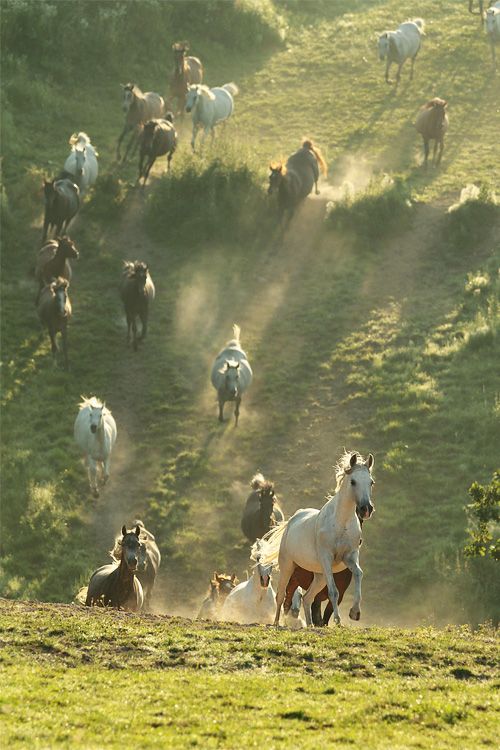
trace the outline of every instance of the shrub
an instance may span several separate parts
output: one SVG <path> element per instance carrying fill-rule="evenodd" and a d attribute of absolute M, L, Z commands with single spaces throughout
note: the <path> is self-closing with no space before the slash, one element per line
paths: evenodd
<path fill-rule="evenodd" d="M 352 232 L 361 245 L 369 245 L 384 238 L 390 231 L 407 229 L 411 215 L 411 194 L 408 186 L 402 179 L 397 178 L 393 181 L 385 177 L 376 180 L 372 180 L 366 190 L 360 193 L 354 194 L 347 192 L 341 200 L 330 205 L 326 220 L 329 226 L 342 231 L 346 230 Z"/>
<path fill-rule="evenodd" d="M 470 523 L 468 532 L 470 540 L 465 550 L 466 555 L 470 557 L 489 557 L 497 561 L 500 561 L 500 539 L 497 526 L 500 521 L 500 469 L 493 474 L 491 484 L 484 486 L 474 482 L 469 489 L 469 494 L 473 501 L 466 506 Z"/>
<path fill-rule="evenodd" d="M 472 191 L 465 188 L 458 203 L 451 206 L 448 212 L 448 220 L 446 228 L 448 239 L 455 247 L 468 246 L 472 243 L 478 242 L 485 238 L 491 229 L 500 219 L 500 207 L 492 190 L 488 185 L 483 184 L 478 190 Z"/>

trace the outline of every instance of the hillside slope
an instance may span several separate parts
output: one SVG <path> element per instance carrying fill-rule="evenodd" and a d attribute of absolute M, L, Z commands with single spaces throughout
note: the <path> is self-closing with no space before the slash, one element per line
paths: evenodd
<path fill-rule="evenodd" d="M 209 84 L 234 79 L 241 87 L 234 116 L 211 149 L 193 159 L 189 154 L 187 121 L 181 124 L 181 143 L 170 178 L 160 178 L 161 164 L 146 191 L 134 190 L 135 164 L 119 169 L 112 159 L 120 123 L 118 77 L 137 76 L 145 87 L 165 90 L 166 54 L 147 61 L 128 28 L 131 56 L 116 45 L 106 76 L 83 75 L 76 93 L 69 72 L 51 69 L 46 77 L 15 47 L 4 53 L 9 72 L 5 165 L 8 218 L 4 231 L 2 304 L 3 368 L 3 590 L 10 596 L 66 601 L 106 557 L 117 529 L 140 515 L 158 536 L 165 561 L 156 607 L 162 612 L 194 613 L 213 568 L 235 568 L 241 577 L 248 564 L 248 552 L 238 526 L 251 475 L 259 468 L 273 479 L 287 514 L 304 505 L 320 506 L 332 485 L 332 466 L 344 447 L 375 453 L 377 514 L 365 529 L 363 550 L 365 617 L 377 622 L 481 619 L 493 613 L 479 584 L 469 577 L 459 555 L 464 539 L 466 490 L 473 480 L 487 481 L 498 461 L 498 269 L 500 221 L 497 217 L 456 240 L 446 209 L 468 181 L 494 181 L 498 154 L 499 110 L 492 105 L 498 83 L 486 72 L 487 48 L 475 20 L 457 3 L 423 1 L 418 8 L 429 24 L 413 84 L 405 77 L 398 93 L 386 86 L 374 54 L 374 34 L 416 11 L 410 2 L 353 2 L 347 14 L 342 3 L 276 5 L 288 27 L 285 46 L 278 41 L 238 53 L 234 26 L 229 28 L 225 45 L 195 29 L 189 41 L 203 56 Z M 101 181 L 71 230 L 82 254 L 72 285 L 74 312 L 70 333 L 71 371 L 53 369 L 46 338 L 40 339 L 32 305 L 35 284 L 29 273 L 40 236 L 40 177 L 63 162 L 69 132 L 86 128 L 101 153 Z M 270 213 L 252 214 L 245 201 L 248 182 L 234 190 L 245 208 L 234 217 L 215 201 L 213 211 L 221 226 L 203 227 L 204 204 L 192 202 L 190 190 L 216 163 L 228 185 L 243 163 L 262 202 L 268 161 L 294 150 L 306 132 L 318 140 L 330 162 L 330 182 L 318 198 L 308 200 L 281 242 Z M 378 170 L 402 173 L 414 195 L 411 218 L 378 239 L 360 243 L 356 233 L 330 229 L 323 220 L 334 187 L 346 179 L 361 187 Z M 72 442 L 72 426 L 80 394 L 103 396 L 117 419 L 119 434 L 110 483 L 97 502 L 89 497 L 84 471 Z M 230 336 L 233 322 L 238 322 L 257 377 L 243 404 L 240 428 L 217 424 L 213 391 L 206 377 L 214 354 Z M 147 259 L 158 290 L 148 338 L 138 356 L 126 348 L 124 323 L 116 291 L 122 258 Z M 424 174 L 417 166 L 419 145 L 410 123 L 420 103 L 436 93 L 449 99 L 451 124 L 442 169 Z M 34 147 L 37 117 L 20 94 L 30 85 L 37 89 L 46 144 L 43 150 Z M 160 205 L 166 181 L 179 187 L 178 209 Z M 161 30 L 176 39 L 185 30 L 168 18 Z M 170 219 L 160 233 L 153 219 L 163 212 Z M 189 168 L 195 170 L 192 186 L 181 183 Z M 488 577 L 480 579 L 494 600 Z"/>

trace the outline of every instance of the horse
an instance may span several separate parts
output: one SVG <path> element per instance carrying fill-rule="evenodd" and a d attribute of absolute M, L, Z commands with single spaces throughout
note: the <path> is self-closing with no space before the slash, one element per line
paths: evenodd
<path fill-rule="evenodd" d="M 253 373 L 246 354 L 240 345 L 240 328 L 236 323 L 233 327 L 234 338 L 228 342 L 215 358 L 211 373 L 211 380 L 213 387 L 217 390 L 219 409 L 219 421 L 224 422 L 223 413 L 225 401 L 235 402 L 235 426 L 238 426 L 238 421 L 242 396 L 252 383 Z"/>
<path fill-rule="evenodd" d="M 490 43 L 493 68 L 496 73 L 496 45 L 500 43 L 500 2 L 495 2 L 495 4 L 487 9 L 486 14 L 486 30 Z"/>
<path fill-rule="evenodd" d="M 392 63 L 398 64 L 398 70 L 396 80 L 396 85 L 399 84 L 402 66 L 407 59 L 411 57 L 411 62 L 410 81 L 413 77 L 415 59 L 421 47 L 421 41 L 424 31 L 424 21 L 418 18 L 401 24 L 396 31 L 385 31 L 379 36 L 378 43 L 379 57 L 381 61 L 387 58 L 385 74 L 385 79 L 386 83 L 391 84 L 389 77 L 389 69 Z"/>
<path fill-rule="evenodd" d="M 167 154 L 167 170 L 170 171 L 170 166 L 173 155 L 177 147 L 177 133 L 173 124 L 173 114 L 167 113 L 164 119 L 153 119 L 146 123 L 143 129 L 140 140 L 140 149 L 139 170 L 138 183 L 143 176 L 143 185 L 145 185 L 150 171 L 157 157 Z"/>
<path fill-rule="evenodd" d="M 70 178 L 63 178 L 50 181 L 44 180 L 45 211 L 42 241 L 45 242 L 51 227 L 55 227 L 55 235 L 60 235 L 63 231 L 67 231 L 69 224 L 76 214 L 80 206 L 79 188 Z"/>
<path fill-rule="evenodd" d="M 201 84 L 203 79 L 203 67 L 201 62 L 198 58 L 191 56 L 186 56 L 186 52 L 190 50 L 188 42 L 177 42 L 172 45 L 172 49 L 174 54 L 174 67 L 171 79 L 170 88 L 170 95 L 172 99 L 176 99 L 178 112 L 182 114 L 185 108 L 186 97 L 189 85 L 197 84 Z"/>
<path fill-rule="evenodd" d="M 429 142 L 434 139 L 433 160 L 433 165 L 439 166 L 444 148 L 444 136 L 449 124 L 448 116 L 446 111 L 447 103 L 445 100 L 435 97 L 422 106 L 417 115 L 415 125 L 417 132 L 421 134 L 424 142 L 424 165 L 427 169 L 429 152 Z"/>
<path fill-rule="evenodd" d="M 95 497 L 99 497 L 98 480 L 98 467 L 101 472 L 103 485 L 108 481 L 110 474 L 110 463 L 111 455 L 117 436 L 117 430 L 115 421 L 110 411 L 105 404 L 95 397 L 87 398 L 83 396 L 79 406 L 79 412 L 74 423 L 74 439 L 86 458 L 90 488 Z"/>
<path fill-rule="evenodd" d="M 300 612 L 303 596 L 300 588 L 296 588 L 291 598 L 290 604 L 289 608 L 285 612 L 285 625 L 294 630 L 298 630 L 304 628 L 306 625 L 305 620 L 301 617 Z"/>
<path fill-rule="evenodd" d="M 125 115 L 125 121 L 123 129 L 119 137 L 117 145 L 117 161 L 120 161 L 120 149 L 122 141 L 126 134 L 133 130 L 132 135 L 129 141 L 123 159 L 123 163 L 127 159 L 129 152 L 133 146 L 133 154 L 137 147 L 138 137 L 139 133 L 147 122 L 152 119 L 161 118 L 164 112 L 165 106 L 163 98 L 158 94 L 154 92 L 149 92 L 143 93 L 135 83 L 128 83 L 124 85 L 120 84 L 123 90 L 123 97 L 122 108 Z"/>
<path fill-rule="evenodd" d="M 252 546 L 251 559 L 255 563 L 253 572 L 249 579 L 236 586 L 227 597 L 221 609 L 220 620 L 238 622 L 244 624 L 261 623 L 270 625 L 273 621 L 273 617 L 276 604 L 276 598 L 270 582 L 271 580 L 272 564 L 262 564 L 261 559 L 260 539 Z"/>
<path fill-rule="evenodd" d="M 122 536 L 116 538 L 114 548 L 110 553 L 114 562 L 99 568 L 92 575 L 88 585 L 85 602 L 86 606 L 107 606 L 134 612 L 138 612 L 143 608 L 144 596 L 142 586 L 137 576 L 138 562 L 141 544 L 139 539 L 141 530 L 138 525 L 134 530 L 127 531 L 125 524 L 122 528 Z"/>
<path fill-rule="evenodd" d="M 357 452 L 345 452 L 337 465 L 337 483 L 335 496 L 329 498 L 321 510 L 311 508 L 298 510 L 288 521 L 271 530 L 264 538 L 261 558 L 262 564 L 279 564 L 280 578 L 276 599 L 277 605 L 274 624 L 278 626 L 282 603 L 285 597 L 287 585 L 297 565 L 315 574 L 314 579 L 304 598 L 304 607 L 307 625 L 312 625 L 311 606 L 317 593 L 323 588 L 324 580 L 321 574 L 326 578 L 329 599 L 332 603 L 335 623 L 339 623 L 338 602 L 339 594 L 332 574 L 348 567 L 353 574 L 355 583 L 354 601 L 349 614 L 352 620 L 360 620 L 361 585 L 362 571 L 359 565 L 359 547 L 361 539 L 360 519 L 369 519 L 374 510 L 372 495 L 373 478 L 371 472 L 374 461 L 371 453 L 365 462 Z"/>
<path fill-rule="evenodd" d="M 207 596 L 203 601 L 196 619 L 203 619 L 217 621 L 219 617 L 220 608 L 229 594 L 239 582 L 235 574 L 229 575 L 223 574 L 219 574 L 215 571 L 213 577 L 210 581 L 210 587 Z"/>
<path fill-rule="evenodd" d="M 144 527 L 144 523 L 140 520 L 135 520 L 133 525 L 140 530 L 140 536 L 141 548 L 139 554 L 139 560 L 137 570 L 137 576 L 142 586 L 144 594 L 144 609 L 149 611 L 152 593 L 157 574 L 161 563 L 161 554 L 157 545 L 154 535 Z"/>
<path fill-rule="evenodd" d="M 234 108 L 234 101 L 233 97 L 237 95 L 239 90 L 235 83 L 228 83 L 220 87 L 210 88 L 200 84 L 189 85 L 186 100 L 186 112 L 192 113 L 192 132 L 191 145 L 194 152 L 198 129 L 202 126 L 204 130 L 203 143 L 208 133 L 211 133 L 212 142 L 215 134 L 214 128 L 218 123 L 226 120 L 232 115 Z"/>
<path fill-rule="evenodd" d="M 56 339 L 57 332 L 61 334 L 62 345 L 65 369 L 68 369 L 68 357 L 67 326 L 72 313 L 71 303 L 68 294 L 68 289 L 69 283 L 67 279 L 59 277 L 40 289 L 37 299 L 37 310 L 38 316 L 42 325 L 47 327 L 51 342 L 51 347 L 54 364 L 56 363 L 56 358 L 58 350 Z"/>
<path fill-rule="evenodd" d="M 38 301 L 40 291 L 44 285 L 49 284 L 53 278 L 63 277 L 70 283 L 72 276 L 72 271 L 70 263 L 70 259 L 79 259 L 79 252 L 74 242 L 67 236 L 63 236 L 50 240 L 42 246 L 38 253 L 35 269 L 35 276 L 39 283 Z"/>
<path fill-rule="evenodd" d="M 80 190 L 80 195 L 84 195 L 87 190 L 95 183 L 98 175 L 98 165 L 97 158 L 98 154 L 91 142 L 87 134 L 82 131 L 77 134 L 73 134 L 68 141 L 72 149 L 64 164 L 64 175 L 69 175 L 78 186 Z"/>
<path fill-rule="evenodd" d="M 313 582 L 314 574 L 297 566 L 294 571 L 286 587 L 286 593 L 283 605 L 283 609 L 286 616 L 294 606 L 295 596 L 300 586 L 305 592 Z M 326 585 L 316 596 L 311 606 L 312 624 L 317 627 L 327 626 L 333 612 L 333 606 L 328 597 L 328 591 Z M 333 573 L 335 584 L 339 593 L 338 606 L 342 602 L 344 594 L 348 587 L 352 579 L 352 572 L 346 567 L 344 570 Z M 321 602 L 329 600 L 323 614 L 321 612 Z"/>
<path fill-rule="evenodd" d="M 241 527 L 244 534 L 252 544 L 259 538 L 263 537 L 271 528 L 279 523 L 284 521 L 284 515 L 276 500 L 273 483 L 265 479 L 261 473 L 257 473 L 252 479 L 251 484 L 252 491 L 247 499 L 241 522 Z"/>
<path fill-rule="evenodd" d="M 314 186 L 316 194 L 319 194 L 318 183 L 320 171 L 327 175 L 327 166 L 319 148 L 315 146 L 311 140 L 306 139 L 298 150 L 289 157 L 285 167 L 280 163 L 270 165 L 268 195 L 278 192 L 278 207 L 282 225 L 287 211 L 289 216 L 285 224 L 289 223 L 297 207 L 311 192 Z"/>
<path fill-rule="evenodd" d="M 133 262 L 124 261 L 123 276 L 120 288 L 120 295 L 124 305 L 127 321 L 127 341 L 129 344 L 132 330 L 133 348 L 136 352 L 138 347 L 136 317 L 140 317 L 142 327 L 140 339 L 144 339 L 147 333 L 149 306 L 155 297 L 155 288 L 146 263 L 137 260 Z"/>

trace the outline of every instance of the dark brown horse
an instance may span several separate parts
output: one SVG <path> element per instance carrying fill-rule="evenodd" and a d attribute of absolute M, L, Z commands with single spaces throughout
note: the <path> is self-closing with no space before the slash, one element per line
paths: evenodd
<path fill-rule="evenodd" d="M 137 576 L 142 586 L 144 594 L 144 610 L 148 611 L 150 607 L 152 592 L 161 562 L 161 555 L 154 536 L 151 532 L 147 530 L 141 520 L 136 520 L 134 523 L 135 527 L 140 529 L 140 537 L 141 547 L 137 571 Z"/>
<path fill-rule="evenodd" d="M 273 482 L 266 480 L 262 474 L 258 473 L 252 479 L 251 484 L 252 492 L 248 497 L 245 506 L 241 522 L 241 527 L 243 532 L 252 545 L 256 540 L 261 538 L 274 526 L 278 523 L 284 521 L 284 516 L 277 502 Z"/>
<path fill-rule="evenodd" d="M 216 570 L 210 582 L 210 587 L 207 595 L 202 604 L 197 617 L 198 619 L 219 620 L 219 612 L 222 605 L 229 594 L 239 582 L 235 574 L 230 575 L 222 574 L 218 574 Z"/>
<path fill-rule="evenodd" d="M 38 303 L 40 291 L 43 287 L 51 282 L 55 278 L 61 277 L 71 281 L 72 273 L 70 259 L 79 259 L 79 252 L 74 243 L 67 235 L 50 240 L 39 250 L 36 263 L 35 272 L 35 276 L 39 283 L 39 292 L 37 298 Z"/>
<path fill-rule="evenodd" d="M 61 333 L 65 370 L 68 368 L 68 360 L 67 327 L 72 311 L 71 303 L 68 294 L 68 289 L 69 283 L 66 279 L 59 277 L 41 289 L 39 294 L 37 310 L 40 321 L 43 326 L 47 327 L 51 342 L 52 355 L 55 363 L 58 350 L 56 339 L 57 333 Z"/>
<path fill-rule="evenodd" d="M 440 163 L 444 147 L 444 136 L 448 127 L 449 122 L 446 110 L 448 104 L 445 100 L 435 97 L 422 106 L 417 115 L 415 123 L 416 130 L 422 135 L 424 146 L 424 166 L 427 167 L 428 161 L 430 140 L 434 140 L 433 163 L 437 167 Z"/>
<path fill-rule="evenodd" d="M 56 235 L 60 235 L 62 231 L 67 230 L 69 224 L 76 214 L 80 206 L 79 188 L 71 179 L 66 178 L 49 181 L 44 181 L 45 212 L 42 241 L 45 241 L 51 228 L 54 227 Z"/>
<path fill-rule="evenodd" d="M 145 124 L 140 140 L 141 144 L 140 149 L 139 170 L 138 183 L 143 176 L 143 184 L 145 185 L 150 171 L 157 157 L 167 154 L 167 170 L 169 171 L 172 158 L 177 146 L 177 133 L 173 124 L 173 117 L 172 113 L 167 113 L 164 119 L 155 119 L 151 120 Z"/>
<path fill-rule="evenodd" d="M 119 137 L 117 145 L 117 161 L 120 161 L 120 149 L 123 138 L 130 132 L 131 136 L 127 145 L 123 161 L 127 159 L 130 149 L 132 149 L 132 155 L 134 154 L 137 147 L 139 135 L 143 127 L 149 120 L 162 117 L 164 112 L 165 107 L 163 98 L 158 94 L 154 92 L 149 92 L 143 93 L 137 85 L 133 83 L 128 83 L 125 85 L 121 84 L 123 91 L 123 97 L 122 108 L 125 115 L 125 121 L 123 129 Z"/>
<path fill-rule="evenodd" d="M 146 336 L 150 301 L 154 299 L 155 289 L 146 263 L 137 260 L 133 262 L 124 261 L 123 277 L 120 289 L 120 295 L 124 305 L 127 321 L 127 340 L 130 344 L 131 332 L 133 337 L 133 349 L 137 352 L 137 334 L 136 317 L 140 318 L 142 325 L 140 340 Z"/>
<path fill-rule="evenodd" d="M 186 97 L 189 85 L 194 84 L 201 84 L 203 80 L 203 67 L 201 62 L 198 58 L 191 56 L 186 56 L 189 46 L 188 42 L 177 42 L 172 45 L 172 49 L 174 54 L 174 67 L 170 84 L 170 98 L 176 100 L 178 114 L 184 115 L 186 101 Z"/>
<path fill-rule="evenodd" d="M 309 194 L 315 186 L 315 194 L 319 194 L 318 184 L 320 169 L 325 176 L 327 172 L 326 163 L 319 149 L 311 141 L 306 139 L 302 144 L 301 148 L 289 157 L 285 166 L 280 163 L 270 165 L 270 170 L 268 194 L 272 195 L 275 191 L 278 195 L 278 207 L 281 223 L 285 222 L 285 226 L 289 223 L 297 207 Z M 285 218 L 288 212 L 288 219 Z"/>
<path fill-rule="evenodd" d="M 333 612 L 333 608 L 331 603 L 328 598 L 328 593 L 326 585 L 316 596 L 311 608 L 313 624 L 318 627 L 327 626 Z M 297 566 L 286 588 L 286 594 L 284 602 L 284 612 L 287 614 L 292 604 L 292 599 L 296 589 L 300 586 L 305 592 L 309 587 L 314 579 L 314 574 L 302 568 Z M 333 574 L 336 586 L 339 593 L 338 605 L 340 604 L 352 578 L 352 572 L 346 568 L 345 570 Z M 322 616 L 321 612 L 321 605 L 323 601 L 329 601 Z"/>
<path fill-rule="evenodd" d="M 133 611 L 140 611 L 143 605 L 143 592 L 141 584 L 136 575 L 141 545 L 139 540 L 140 532 L 139 526 L 128 532 L 125 525 L 122 528 L 122 535 L 116 539 L 115 546 L 111 554 L 115 562 L 101 567 L 93 573 L 88 586 L 85 602 L 86 606 L 106 606 Z"/>

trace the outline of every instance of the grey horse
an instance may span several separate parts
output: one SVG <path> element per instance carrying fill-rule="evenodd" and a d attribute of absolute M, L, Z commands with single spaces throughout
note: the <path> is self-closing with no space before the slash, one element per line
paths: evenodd
<path fill-rule="evenodd" d="M 217 356 L 213 365 L 211 375 L 211 382 L 217 392 L 219 408 L 219 421 L 223 423 L 223 409 L 226 401 L 235 401 L 235 427 L 238 423 L 240 405 L 243 393 L 248 389 L 252 381 L 253 373 L 246 354 L 240 346 L 240 329 L 238 325 L 233 325 L 234 339 L 230 340 Z"/>
<path fill-rule="evenodd" d="M 134 524 L 140 531 L 140 537 L 141 547 L 138 558 L 138 563 L 137 576 L 143 588 L 144 596 L 144 610 L 149 612 L 152 593 L 155 581 L 161 562 L 161 554 L 153 534 L 145 528 L 144 523 L 140 520 L 136 520 Z"/>

